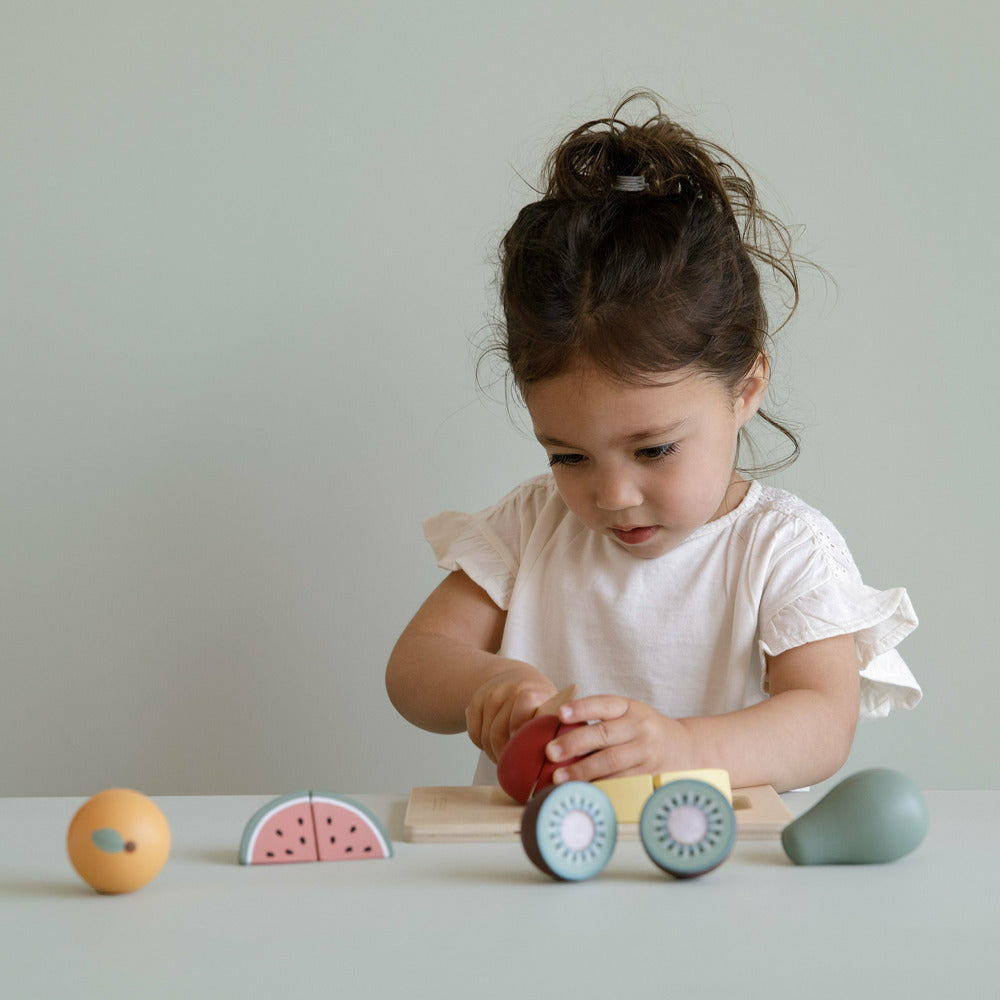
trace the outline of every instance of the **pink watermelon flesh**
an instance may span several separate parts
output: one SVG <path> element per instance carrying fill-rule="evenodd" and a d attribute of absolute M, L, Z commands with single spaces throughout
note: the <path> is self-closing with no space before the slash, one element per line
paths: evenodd
<path fill-rule="evenodd" d="M 258 830 L 251 857 L 251 863 L 257 864 L 303 862 L 319 860 L 312 814 L 308 798 L 286 805 L 267 817 Z"/>
<path fill-rule="evenodd" d="M 383 836 L 366 815 L 348 803 L 314 797 L 312 802 L 319 856 L 319 861 L 354 860 L 391 857 L 390 852 Z"/>

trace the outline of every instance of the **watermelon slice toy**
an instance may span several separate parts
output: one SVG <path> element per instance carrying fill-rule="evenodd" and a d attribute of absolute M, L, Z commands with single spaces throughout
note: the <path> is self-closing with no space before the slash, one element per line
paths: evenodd
<path fill-rule="evenodd" d="M 391 841 L 378 819 L 361 804 L 349 798 L 327 793 L 306 791 L 281 796 L 267 803 L 252 816 L 243 833 L 239 854 L 240 864 L 263 864 L 389 858 L 393 854 Z"/>

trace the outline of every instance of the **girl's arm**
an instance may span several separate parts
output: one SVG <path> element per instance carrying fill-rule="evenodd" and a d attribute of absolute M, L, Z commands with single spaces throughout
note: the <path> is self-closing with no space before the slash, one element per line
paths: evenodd
<path fill-rule="evenodd" d="M 563 706 L 560 716 L 564 722 L 601 721 L 570 731 L 548 745 L 548 756 L 555 761 L 589 753 L 585 760 L 556 772 L 555 780 L 592 780 L 603 777 L 703 768 L 725 768 L 735 788 L 771 783 L 779 792 L 825 780 L 838 770 L 847 759 L 856 729 L 860 696 L 859 666 L 853 634 L 806 644 L 768 659 L 769 699 L 748 708 L 715 717 L 669 718 L 638 702 L 610 695 L 580 699 Z"/>
<path fill-rule="evenodd" d="M 386 686 L 391 702 L 404 718 L 423 729 L 440 733 L 455 733 L 467 730 L 471 739 L 495 761 L 512 732 L 530 717 L 535 708 L 557 693 L 553 684 L 531 665 L 497 655 L 507 614 L 461 570 L 450 573 L 431 594 L 398 639 L 386 669 Z"/>

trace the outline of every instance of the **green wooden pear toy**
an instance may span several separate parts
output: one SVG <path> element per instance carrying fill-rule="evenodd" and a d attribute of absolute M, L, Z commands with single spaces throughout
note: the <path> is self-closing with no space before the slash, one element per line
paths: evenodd
<path fill-rule="evenodd" d="M 929 814 L 923 795 L 908 777 L 891 769 L 877 768 L 859 772 L 843 780 L 809 810 L 784 828 L 781 842 L 790 860 L 799 865 L 835 864 L 873 864 L 893 861 L 911 852 L 923 841 L 929 827 Z"/>

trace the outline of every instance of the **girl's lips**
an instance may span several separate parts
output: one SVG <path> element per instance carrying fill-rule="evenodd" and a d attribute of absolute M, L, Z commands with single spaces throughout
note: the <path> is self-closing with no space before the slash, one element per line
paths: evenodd
<path fill-rule="evenodd" d="M 628 529 L 613 528 L 612 532 L 623 543 L 629 545 L 637 545 L 649 540 L 659 531 L 658 526 L 647 526 Z"/>

